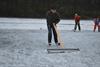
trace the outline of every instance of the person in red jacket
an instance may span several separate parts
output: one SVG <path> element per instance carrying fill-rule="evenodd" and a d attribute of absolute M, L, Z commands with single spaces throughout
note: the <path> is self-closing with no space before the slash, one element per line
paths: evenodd
<path fill-rule="evenodd" d="M 98 32 L 100 32 L 100 20 L 97 16 L 95 19 L 94 17 L 94 27 L 93 31 L 95 32 L 97 26 L 98 28 Z"/>
<path fill-rule="evenodd" d="M 80 21 L 80 16 L 77 14 L 75 14 L 74 20 L 75 18 L 75 22 L 74 33 L 76 30 L 78 25 L 79 32 L 80 30 L 81 32 Z"/>

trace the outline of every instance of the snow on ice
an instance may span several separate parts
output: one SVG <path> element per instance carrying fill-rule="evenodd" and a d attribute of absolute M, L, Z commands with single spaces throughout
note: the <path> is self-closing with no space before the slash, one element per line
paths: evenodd
<path fill-rule="evenodd" d="M 58 26 L 61 31 L 61 37 L 64 43 L 64 47 L 67 48 L 80 48 L 80 51 L 75 52 L 71 52 L 59 53 L 48 54 L 47 51 L 48 46 L 47 43 L 47 37 L 46 20 L 44 19 L 31 19 L 7 18 L 0 18 L 0 67 L 100 67 L 100 33 L 96 31 L 97 32 L 93 32 L 93 24 L 92 20 L 81 20 L 81 24 L 82 30 L 81 32 L 73 32 L 72 30 L 74 26 L 74 20 L 61 20 Z M 54 42 L 52 46 L 55 46 Z"/>

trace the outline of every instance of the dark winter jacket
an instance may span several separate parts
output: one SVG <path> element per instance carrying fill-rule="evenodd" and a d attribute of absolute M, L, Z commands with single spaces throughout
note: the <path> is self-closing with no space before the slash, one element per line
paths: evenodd
<path fill-rule="evenodd" d="M 53 23 L 57 24 L 60 20 L 60 16 L 58 12 L 53 13 L 50 11 L 48 11 L 46 16 L 47 22 L 47 24 L 53 24 Z"/>
<path fill-rule="evenodd" d="M 99 18 L 95 18 L 94 21 L 94 22 L 97 26 L 100 22 L 100 19 Z"/>

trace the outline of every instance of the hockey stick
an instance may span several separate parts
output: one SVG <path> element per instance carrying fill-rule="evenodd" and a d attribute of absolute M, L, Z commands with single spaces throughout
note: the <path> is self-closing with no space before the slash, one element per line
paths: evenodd
<path fill-rule="evenodd" d="M 57 28 L 57 26 L 55 26 L 54 22 L 53 25 L 57 33 L 57 35 L 58 39 L 57 37 L 59 44 L 60 42 L 61 48 L 64 48 L 64 44 L 61 38 L 60 32 Z"/>

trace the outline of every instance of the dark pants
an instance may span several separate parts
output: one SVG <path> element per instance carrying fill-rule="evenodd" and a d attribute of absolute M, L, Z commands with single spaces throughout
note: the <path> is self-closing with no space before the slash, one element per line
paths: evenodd
<path fill-rule="evenodd" d="M 48 32 L 48 43 L 51 43 L 52 37 L 52 33 L 53 31 L 54 39 L 55 43 L 58 43 L 57 34 L 55 27 L 54 28 L 53 24 L 49 25 L 50 24 L 47 24 Z M 56 25 L 55 24 L 55 26 L 56 26 Z"/>
<path fill-rule="evenodd" d="M 100 25 L 99 24 L 95 24 L 94 26 L 94 30 L 93 30 L 95 33 L 96 27 L 98 27 L 98 32 L 100 32 Z"/>
<path fill-rule="evenodd" d="M 98 27 L 98 32 L 100 32 L 100 24 Z"/>
<path fill-rule="evenodd" d="M 77 25 L 79 30 L 81 30 L 80 23 L 79 22 L 75 22 L 75 25 L 74 30 L 76 30 L 77 29 Z"/>

